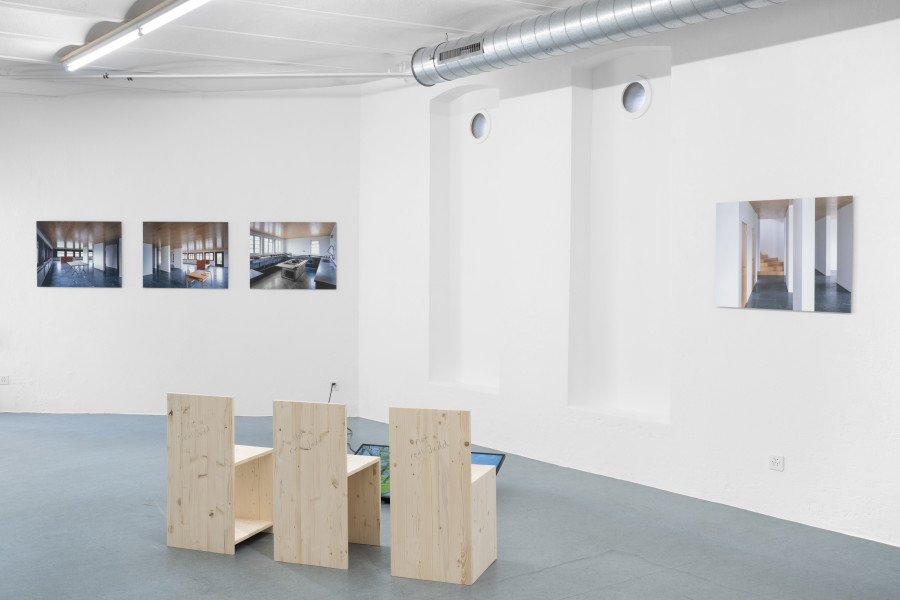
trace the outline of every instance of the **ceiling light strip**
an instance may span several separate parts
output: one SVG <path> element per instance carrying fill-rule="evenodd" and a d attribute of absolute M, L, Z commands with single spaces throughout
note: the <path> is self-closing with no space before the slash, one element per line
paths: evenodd
<path fill-rule="evenodd" d="M 211 1 L 212 0 L 166 0 L 135 18 L 124 23 L 104 35 L 73 50 L 62 57 L 59 62 L 65 66 L 68 71 L 74 71 L 118 49 L 163 26 Z"/>
<path fill-rule="evenodd" d="M 0 79 L 30 80 L 29 79 L 46 81 L 57 80 L 69 81 L 76 80 L 124 80 L 157 79 L 161 80 L 172 79 L 198 80 L 209 79 L 318 79 L 337 78 L 372 79 L 412 78 L 413 74 L 408 71 L 404 72 L 370 73 L 360 72 L 337 73 L 333 72 L 327 73 L 232 73 L 225 74 L 153 73 L 142 74 L 111 73 L 49 77 L 44 75 L 14 75 L 0 76 Z"/>

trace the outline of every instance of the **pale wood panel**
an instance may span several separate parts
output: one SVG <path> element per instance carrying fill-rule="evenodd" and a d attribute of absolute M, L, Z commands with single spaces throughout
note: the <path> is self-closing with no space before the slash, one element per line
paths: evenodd
<path fill-rule="evenodd" d="M 167 546 L 230 554 L 234 554 L 234 433 L 233 398 L 180 394 L 168 394 L 167 401 Z"/>
<path fill-rule="evenodd" d="M 143 222 L 143 243 L 150 244 L 155 247 L 169 246 L 173 249 L 186 248 L 188 252 L 205 251 L 223 251 L 228 249 L 228 222 Z"/>
<path fill-rule="evenodd" d="M 380 545 L 381 532 L 380 467 L 380 459 L 376 457 L 367 457 L 348 455 L 348 541 L 352 543 L 372 545 Z M 350 461 L 358 458 L 369 458 L 362 467 L 354 463 L 354 470 L 350 472 L 351 462 L 358 463 L 362 461 Z"/>
<path fill-rule="evenodd" d="M 351 476 L 369 466 L 373 464 L 378 464 L 380 468 L 380 458 L 371 456 L 359 455 L 347 455 L 347 471 L 348 477 Z"/>
<path fill-rule="evenodd" d="M 264 453 L 257 453 L 251 458 L 246 458 L 244 462 L 235 467 L 234 515 L 236 520 L 245 519 L 266 523 L 265 529 L 273 524 L 272 514 L 273 494 L 273 457 L 272 448 Z"/>
<path fill-rule="evenodd" d="M 269 448 L 243 445 L 235 445 L 234 456 L 234 463 L 236 467 L 251 460 L 257 459 L 269 454 L 273 454 L 273 448 Z"/>
<path fill-rule="evenodd" d="M 336 224 L 335 222 L 251 222 L 249 231 L 274 237 L 287 239 L 330 236 Z"/>
<path fill-rule="evenodd" d="M 472 563 L 472 509 L 471 486 L 470 419 L 469 411 L 390 408 L 391 484 L 391 575 L 396 576 L 464 584 L 470 584 L 474 581 Z"/>
<path fill-rule="evenodd" d="M 496 472 L 496 467 L 489 465 L 471 464 L 471 479 L 473 487 L 477 481 L 490 474 Z"/>
<path fill-rule="evenodd" d="M 496 470 L 493 466 L 485 465 L 472 465 L 472 516 L 473 520 L 472 531 L 472 583 L 497 559 L 497 526 L 496 503 Z"/>
<path fill-rule="evenodd" d="M 260 502 L 259 519 L 268 522 L 270 526 L 274 523 L 273 514 L 274 492 L 274 452 L 259 458 L 260 467 L 259 470 L 260 475 L 259 484 Z"/>
<path fill-rule="evenodd" d="M 37 228 L 54 249 L 75 248 L 73 249 L 86 248 L 93 249 L 94 243 L 103 243 L 108 241 L 117 240 L 122 237 L 122 227 L 121 222 L 55 221 L 37 221 Z"/>
<path fill-rule="evenodd" d="M 337 404 L 331 404 L 275 401 L 273 405 L 273 420 L 275 445 L 274 546 L 274 557 L 277 561 L 348 569 L 348 526 L 346 428 L 346 406 Z"/>
<path fill-rule="evenodd" d="M 235 518 L 235 538 L 234 543 L 236 544 L 243 541 L 256 534 L 271 528 L 272 525 L 271 521 L 240 518 Z"/>

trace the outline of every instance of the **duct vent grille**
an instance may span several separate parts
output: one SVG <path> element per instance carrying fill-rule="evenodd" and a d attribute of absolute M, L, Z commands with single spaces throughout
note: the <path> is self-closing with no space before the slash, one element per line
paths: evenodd
<path fill-rule="evenodd" d="M 439 53 L 439 62 L 444 62 L 473 54 L 483 54 L 482 44 L 480 41 L 475 43 L 462 46 Z"/>

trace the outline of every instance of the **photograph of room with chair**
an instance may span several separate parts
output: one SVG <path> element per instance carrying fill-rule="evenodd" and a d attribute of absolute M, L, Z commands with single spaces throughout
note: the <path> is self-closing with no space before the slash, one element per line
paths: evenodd
<path fill-rule="evenodd" d="M 721 203 L 717 205 L 717 259 L 716 298 L 718 306 L 723 307 L 846 313 L 851 312 L 852 278 L 853 265 L 852 256 L 854 207 L 852 195 L 827 197 Z"/>
<path fill-rule="evenodd" d="M 336 289 L 337 249 L 337 224 L 333 222 L 251 222 L 249 246 L 250 254 L 250 285 L 252 289 Z"/>
<path fill-rule="evenodd" d="M 143 222 L 143 288 L 173 288 L 228 289 L 228 222 Z"/>
<path fill-rule="evenodd" d="M 37 287 L 122 287 L 121 271 L 122 249 L 122 222 L 70 221 L 37 221 L 36 226 L 37 260 Z"/>

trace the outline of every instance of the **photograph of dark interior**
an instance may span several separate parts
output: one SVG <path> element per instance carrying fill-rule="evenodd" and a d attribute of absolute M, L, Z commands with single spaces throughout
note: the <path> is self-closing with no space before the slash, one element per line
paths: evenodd
<path fill-rule="evenodd" d="M 122 222 L 60 221 L 38 221 L 36 225 L 37 233 L 37 286 L 42 287 L 122 287 L 120 264 L 122 259 Z"/>
<path fill-rule="evenodd" d="M 173 288 L 228 289 L 228 222 L 143 222 L 143 288 Z"/>
<path fill-rule="evenodd" d="M 716 298 L 718 306 L 724 307 L 844 313 L 851 313 L 854 202 L 852 196 L 828 197 L 721 203 L 717 205 L 717 257 Z"/>
<path fill-rule="evenodd" d="M 252 222 L 250 226 L 250 285 L 252 289 L 336 289 L 336 265 L 337 227 L 335 222 Z"/>

